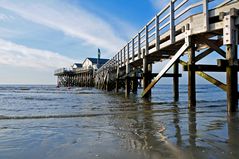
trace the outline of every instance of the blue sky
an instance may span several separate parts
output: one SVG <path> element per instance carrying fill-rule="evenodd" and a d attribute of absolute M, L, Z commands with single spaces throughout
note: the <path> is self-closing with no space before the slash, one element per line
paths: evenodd
<path fill-rule="evenodd" d="M 75 62 L 81 62 L 87 57 L 97 57 L 97 48 L 101 48 L 102 58 L 110 58 L 150 20 L 154 17 L 157 12 L 165 5 L 168 0 L 40 0 L 0 0 L 0 72 L 1 76 L 0 81 L 1 84 L 9 84 L 13 83 L 22 84 L 55 84 L 56 80 L 53 74 L 54 70 L 60 67 L 68 67 Z"/>
<path fill-rule="evenodd" d="M 52 76 L 55 68 L 69 66 L 74 62 L 81 62 L 87 57 L 95 57 L 97 54 L 97 48 L 101 48 L 102 53 L 102 57 L 109 58 L 123 46 L 128 39 L 132 36 L 149 20 L 157 13 L 157 9 L 153 2 L 142 0 L 112 0 L 108 1 L 102 0 L 40 0 L 26 0 L 22 1 L 16 0 L 0 0 L 0 72 L 1 76 L 0 83 L 54 84 L 56 79 Z"/>

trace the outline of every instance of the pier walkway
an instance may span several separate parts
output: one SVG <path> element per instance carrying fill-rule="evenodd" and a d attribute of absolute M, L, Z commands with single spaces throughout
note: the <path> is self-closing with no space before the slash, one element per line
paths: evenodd
<path fill-rule="evenodd" d="M 128 96 L 131 92 L 136 93 L 138 88 L 139 80 L 142 80 L 143 88 L 142 97 L 147 97 L 151 96 L 151 90 L 156 83 L 163 77 L 173 77 L 174 98 L 176 102 L 179 98 L 179 93 L 178 89 L 180 73 L 179 72 L 179 64 L 183 65 L 183 70 L 188 72 L 188 105 L 190 109 L 194 109 L 196 105 L 196 78 L 195 73 L 220 88 L 227 93 L 227 108 L 228 112 L 236 111 L 238 106 L 238 80 L 237 78 L 238 68 L 237 45 L 238 47 L 239 4 L 239 0 L 227 0 L 222 2 L 215 0 L 171 0 L 161 11 L 140 30 L 136 36 L 135 36 L 105 64 L 101 68 L 97 70 L 94 83 L 96 87 L 108 90 L 116 90 L 116 93 L 121 88 L 125 89 L 125 95 Z M 226 76 L 226 83 L 224 83 L 204 72 L 225 72 Z M 152 64 L 165 61 L 165 59 L 167 63 L 164 67 L 160 68 L 160 72 L 156 74 L 152 72 Z M 201 65 L 201 60 L 207 58 L 210 53 L 217 53 L 222 57 L 219 59 L 208 58 L 208 63 Z M 182 61 L 182 56 L 187 56 L 187 60 Z M 172 73 L 168 73 L 171 67 Z"/>

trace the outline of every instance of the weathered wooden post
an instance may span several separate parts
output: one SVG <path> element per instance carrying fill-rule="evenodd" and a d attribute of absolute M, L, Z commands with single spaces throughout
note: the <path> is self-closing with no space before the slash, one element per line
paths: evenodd
<path fill-rule="evenodd" d="M 145 90 L 150 83 L 151 81 L 152 71 L 151 67 L 152 65 L 148 63 L 148 60 L 146 56 L 145 55 L 145 49 L 143 49 L 143 89 Z M 144 97 L 148 98 L 149 97 L 151 96 L 151 88 Z"/>
<path fill-rule="evenodd" d="M 82 76 L 82 86 L 85 87 L 85 73 L 83 73 Z"/>
<path fill-rule="evenodd" d="M 67 77 L 67 87 L 70 87 L 70 78 L 68 74 Z"/>
<path fill-rule="evenodd" d="M 173 69 L 173 75 L 174 73 L 173 80 L 173 93 L 174 101 L 178 101 L 179 99 L 179 75 L 178 77 L 179 73 L 179 65 L 178 61 L 176 62 L 175 63 Z"/>
<path fill-rule="evenodd" d="M 76 75 L 74 75 L 73 78 L 73 86 L 76 86 Z"/>
<path fill-rule="evenodd" d="M 130 87 L 131 89 L 130 83 L 130 79 L 129 75 L 130 71 L 129 58 L 129 42 L 127 45 L 127 50 L 126 65 L 126 72 L 125 87 L 125 95 L 127 98 L 130 94 Z"/>
<path fill-rule="evenodd" d="M 132 81 L 132 92 L 135 94 L 137 94 L 138 82 L 137 72 L 137 68 L 134 68 L 134 73 Z"/>
<path fill-rule="evenodd" d="M 103 91 L 104 85 L 104 67 L 101 74 L 103 74 L 101 76 L 100 85 L 100 89 L 102 89 Z"/>
<path fill-rule="evenodd" d="M 126 76 L 125 83 L 125 96 L 128 97 L 129 97 L 130 93 L 130 87 L 131 89 L 130 82 L 130 77 L 128 76 Z"/>
<path fill-rule="evenodd" d="M 188 106 L 190 109 L 194 109 L 196 106 L 196 88 L 195 71 L 195 48 L 194 44 L 191 43 L 190 48 L 188 50 Z"/>
<path fill-rule="evenodd" d="M 119 86 L 120 88 L 119 83 L 119 66 L 118 64 L 116 75 L 116 88 L 115 89 L 117 94 L 119 91 Z"/>
<path fill-rule="evenodd" d="M 105 86 L 105 90 L 108 91 L 109 91 L 110 87 L 109 89 L 109 72 L 107 72 L 106 79 L 105 83 L 106 81 Z"/>
<path fill-rule="evenodd" d="M 98 89 L 102 88 L 101 87 L 101 81 L 102 73 L 100 71 L 97 76 L 98 76 L 98 80 L 97 81 L 98 85 Z"/>
<path fill-rule="evenodd" d="M 226 71 L 227 91 L 227 111 L 230 112 L 234 112 L 237 110 L 238 104 L 237 93 L 238 95 L 238 86 L 237 65 L 237 54 L 238 34 L 238 30 L 235 25 L 235 18 L 233 18 L 237 16 L 237 10 L 233 9 L 231 9 L 230 12 L 230 14 L 225 16 L 224 19 L 224 27 L 223 31 L 224 35 L 224 43 L 226 46 L 226 58 L 228 62 L 227 63 Z"/>

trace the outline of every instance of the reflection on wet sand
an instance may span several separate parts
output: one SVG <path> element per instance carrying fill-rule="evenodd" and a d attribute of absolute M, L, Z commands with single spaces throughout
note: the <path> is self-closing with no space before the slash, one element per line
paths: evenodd
<path fill-rule="evenodd" d="M 177 105 L 177 104 L 174 105 L 175 113 L 172 115 L 174 115 L 173 122 L 174 123 L 176 132 L 175 131 L 175 136 L 177 140 L 177 146 L 179 146 L 179 148 L 182 144 L 181 129 L 179 123 L 180 125 L 179 116 L 179 111 L 180 111 Z"/>
<path fill-rule="evenodd" d="M 196 147 L 197 146 L 196 143 L 196 135 L 197 131 L 196 116 L 196 111 L 194 110 L 189 110 L 188 114 L 189 118 L 188 122 L 189 132 L 189 140 L 190 148 L 192 148 L 192 149 Z"/>
<path fill-rule="evenodd" d="M 232 157 L 233 158 L 238 158 L 239 156 L 239 136 L 238 138 L 239 132 L 239 117 L 238 113 L 233 113 L 235 114 L 229 114 L 227 118 L 228 126 L 227 125 L 228 129 L 228 139 L 229 151 L 228 156 Z"/>
<path fill-rule="evenodd" d="M 174 103 L 173 106 L 163 111 L 157 111 L 158 105 L 151 102 L 151 101 L 144 101 L 140 104 L 128 105 L 129 109 L 139 110 L 137 113 L 129 113 L 129 112 L 119 116 L 115 116 L 112 120 L 116 129 L 120 131 L 119 137 L 123 140 L 124 147 L 127 151 L 139 153 L 144 158 L 148 158 L 152 159 L 157 158 L 181 158 L 185 159 L 196 158 L 224 158 L 228 155 L 220 155 L 222 154 L 213 155 L 213 154 L 229 144 L 230 149 L 228 154 L 230 157 L 239 156 L 238 150 L 239 144 L 237 135 L 239 134 L 239 120 L 238 115 L 228 116 L 227 123 L 222 120 L 215 119 L 209 116 L 211 114 L 198 114 L 196 109 L 186 111 L 180 109 L 178 105 Z M 218 143 L 220 137 L 219 135 L 226 124 L 228 123 L 228 143 L 224 142 L 222 138 L 220 143 Z M 201 120 L 205 120 L 206 125 Z M 168 122 L 173 123 L 170 126 Z M 216 132 L 216 136 L 212 133 Z M 125 105 L 121 106 L 125 108 Z M 170 113 L 167 115 L 164 113 Z"/>
<path fill-rule="evenodd" d="M 144 101 L 142 107 L 142 111 L 139 113 L 127 114 L 127 113 L 122 116 L 117 116 L 118 120 L 114 118 L 114 125 L 119 131 L 120 129 L 121 134 L 117 134 L 124 140 L 123 144 L 128 151 L 133 151 L 137 152 L 137 149 L 144 158 L 153 158 L 151 159 L 158 158 L 179 158 L 177 157 L 185 158 L 185 154 L 179 148 L 182 142 L 180 131 L 179 121 L 179 117 L 178 111 L 175 111 L 174 116 L 174 120 L 176 131 L 175 137 L 176 135 L 178 145 L 174 145 L 168 138 L 166 134 L 165 135 L 166 128 L 163 122 L 156 120 L 154 111 L 152 111 L 154 105 L 148 101 Z M 135 104 L 134 107 L 138 107 Z M 176 110 L 177 105 L 174 109 Z M 141 152 L 140 150 L 145 150 Z"/>

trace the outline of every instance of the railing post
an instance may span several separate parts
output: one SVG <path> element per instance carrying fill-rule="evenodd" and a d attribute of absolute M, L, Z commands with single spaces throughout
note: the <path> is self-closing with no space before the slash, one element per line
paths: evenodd
<path fill-rule="evenodd" d="M 116 68 L 116 56 L 114 56 L 113 59 L 113 67 L 111 68 Z"/>
<path fill-rule="evenodd" d="M 114 61 L 114 56 L 111 60 L 111 62 L 110 62 L 112 67 L 111 68 L 115 66 Z"/>
<path fill-rule="evenodd" d="M 118 52 L 117 57 L 117 67 L 119 67 L 120 63 L 120 57 L 119 53 L 121 52 Z"/>
<path fill-rule="evenodd" d="M 170 3 L 170 40 L 172 45 L 175 41 L 175 25 L 174 20 L 175 22 L 174 17 L 174 4 L 175 0 L 171 0 Z"/>
<path fill-rule="evenodd" d="M 122 66 L 122 59 L 123 61 L 122 54 L 123 54 L 121 49 L 120 54 L 120 59 L 121 57 L 120 64 L 121 68 Z"/>
<path fill-rule="evenodd" d="M 209 30 L 209 19 L 208 4 L 208 0 L 203 0 L 203 9 L 204 21 L 204 25 L 203 23 L 204 27 L 204 30 L 205 32 Z"/>
<path fill-rule="evenodd" d="M 159 44 L 160 40 L 159 33 L 159 17 L 160 16 L 156 15 L 155 20 L 155 36 L 156 44 L 155 42 L 156 51 L 160 50 L 159 49 Z"/>
<path fill-rule="evenodd" d="M 138 33 L 138 59 L 140 59 L 141 50 L 141 46 L 140 33 Z"/>
<path fill-rule="evenodd" d="M 134 37 L 132 40 L 132 62 L 134 62 L 134 53 L 135 55 L 134 46 Z"/>
<path fill-rule="evenodd" d="M 124 67 L 126 64 L 126 51 L 125 47 L 123 48 L 124 52 L 123 50 L 124 54 Z"/>
<path fill-rule="evenodd" d="M 148 49 L 149 45 L 148 32 L 148 25 L 146 25 L 145 28 L 145 55 L 148 55 L 149 51 Z"/>
<path fill-rule="evenodd" d="M 129 65 L 130 60 L 129 47 L 129 43 L 127 43 L 127 58 L 126 63 L 127 61 Z"/>

